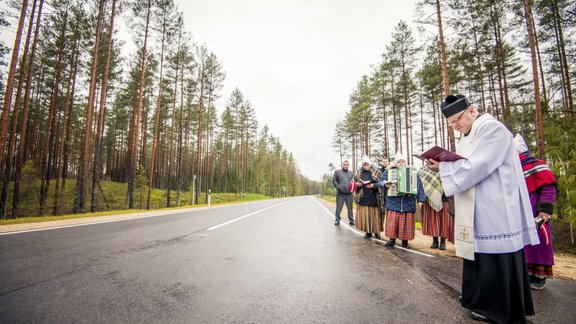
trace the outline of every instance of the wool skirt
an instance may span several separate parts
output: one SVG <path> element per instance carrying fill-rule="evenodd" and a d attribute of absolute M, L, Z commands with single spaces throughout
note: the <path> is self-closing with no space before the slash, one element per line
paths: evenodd
<path fill-rule="evenodd" d="M 543 265 L 537 264 L 527 263 L 527 266 L 529 275 L 534 276 L 541 279 L 550 278 L 554 277 L 553 276 L 553 266 L 551 265 Z"/>
<path fill-rule="evenodd" d="M 385 236 L 402 240 L 410 240 L 414 239 L 415 233 L 415 222 L 413 213 L 400 212 L 394 211 L 387 211 L 385 232 Z"/>
<path fill-rule="evenodd" d="M 424 203 L 422 207 L 422 234 L 431 236 L 436 237 L 440 237 L 445 238 L 449 237 L 449 227 L 450 217 L 448 211 L 448 202 L 443 202 L 443 208 L 439 211 L 434 210 L 428 203 Z"/>
<path fill-rule="evenodd" d="M 534 315 L 534 310 L 530 285 L 524 253 L 523 249 L 516 252 L 497 254 L 474 253 L 474 261 L 463 259 L 462 294 L 462 306 L 485 316 L 492 321 L 498 323 L 526 323 L 526 316 Z"/>
<path fill-rule="evenodd" d="M 383 230 L 383 221 L 382 216 L 377 206 L 369 206 L 357 205 L 355 224 L 356 228 L 361 231 L 368 233 L 381 233 Z"/>

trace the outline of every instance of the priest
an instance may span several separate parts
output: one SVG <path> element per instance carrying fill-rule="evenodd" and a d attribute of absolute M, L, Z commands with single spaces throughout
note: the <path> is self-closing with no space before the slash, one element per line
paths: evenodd
<path fill-rule="evenodd" d="M 487 113 L 482 114 L 463 96 L 449 95 L 442 104 L 441 108 L 448 124 L 461 135 L 456 148 L 457 153 L 466 158 L 453 162 L 425 161 L 432 170 L 439 172 L 445 194 L 455 198 L 455 240 L 456 254 L 463 258 L 462 295 L 462 306 L 471 310 L 472 319 L 502 323 L 525 323 L 527 315 L 534 315 L 534 310 L 527 268 L 525 262 L 524 246 L 539 244 L 527 188 L 519 158 L 516 151 L 512 133 L 500 122 Z"/>

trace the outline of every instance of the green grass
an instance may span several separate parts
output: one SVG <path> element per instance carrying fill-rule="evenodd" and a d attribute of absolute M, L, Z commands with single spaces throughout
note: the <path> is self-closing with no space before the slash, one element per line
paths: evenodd
<path fill-rule="evenodd" d="M 76 180 L 67 180 L 63 201 L 59 207 L 59 215 L 51 216 L 53 210 L 55 182 L 51 181 L 47 196 L 48 197 L 44 211 L 44 216 L 39 215 L 39 202 L 38 195 L 40 183 L 37 181 L 21 185 L 21 189 L 19 208 L 19 217 L 15 219 L 0 219 L 0 225 L 59 220 L 99 216 L 125 214 L 145 211 L 147 194 L 147 188 L 142 188 L 134 193 L 134 209 L 126 209 L 126 202 L 127 184 L 108 181 L 101 181 L 103 195 L 100 189 L 97 194 L 97 213 L 73 214 L 73 208 Z M 180 206 L 176 208 L 176 191 L 171 190 L 170 195 L 171 207 L 167 207 L 167 190 L 153 189 L 151 195 L 151 210 L 198 207 L 206 205 L 206 193 L 201 193 L 197 204 L 191 206 L 192 194 L 189 190 L 181 192 L 180 201 Z M 217 205 L 238 202 L 244 202 L 268 199 L 271 197 L 258 194 L 212 193 L 210 199 L 212 205 Z M 12 193 L 9 189 L 7 212 L 11 212 Z M 90 198 L 91 192 L 89 188 L 87 195 L 86 210 L 90 210 Z M 12 190 L 12 184 L 8 187 Z M 104 201 L 108 204 L 108 209 Z"/>
<path fill-rule="evenodd" d="M 336 198 L 335 196 L 321 195 L 320 194 L 320 198 L 327 201 L 334 203 L 336 203 Z"/>

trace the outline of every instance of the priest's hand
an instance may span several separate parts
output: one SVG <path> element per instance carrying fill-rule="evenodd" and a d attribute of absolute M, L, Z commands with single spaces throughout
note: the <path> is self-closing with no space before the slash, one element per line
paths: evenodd
<path fill-rule="evenodd" d="M 439 162 L 435 160 L 431 159 L 429 159 L 425 160 L 425 162 L 430 169 L 435 172 L 438 172 L 439 170 Z"/>

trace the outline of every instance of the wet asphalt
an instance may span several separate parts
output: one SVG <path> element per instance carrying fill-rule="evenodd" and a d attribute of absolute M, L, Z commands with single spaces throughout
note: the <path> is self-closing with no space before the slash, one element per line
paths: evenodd
<path fill-rule="evenodd" d="M 345 224 L 334 226 L 330 210 L 312 196 L 264 201 L 195 211 L 177 212 L 165 216 L 7 235 L 0 235 L 0 323 L 473 323 L 467 311 L 459 306 L 461 261 L 455 258 L 425 256 L 398 248 L 385 248 L 378 241 L 364 239 Z M 537 315 L 530 318 L 530 323 L 570 323 L 576 318 L 576 283 L 555 278 L 549 281 L 547 289 L 533 293 Z"/>

